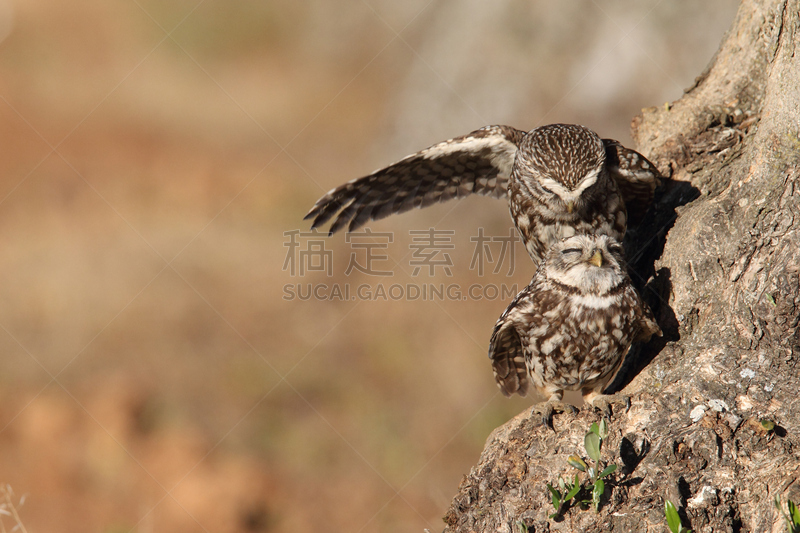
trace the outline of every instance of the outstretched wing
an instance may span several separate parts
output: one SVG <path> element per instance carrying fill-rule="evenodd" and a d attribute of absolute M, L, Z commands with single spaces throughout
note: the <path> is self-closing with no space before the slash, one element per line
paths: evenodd
<path fill-rule="evenodd" d="M 507 193 L 507 184 L 518 145 L 525 133 L 508 126 L 488 126 L 463 136 L 439 143 L 364 177 L 353 180 L 332 190 L 319 200 L 304 218 L 314 218 L 312 228 L 319 227 L 338 213 L 329 231 L 331 235 L 349 223 L 348 231 L 352 231 L 370 220 L 377 220 L 393 214 L 472 194 L 488 195 L 503 199 Z"/>
<path fill-rule="evenodd" d="M 626 206 L 629 223 L 635 225 L 642 221 L 653 199 L 655 190 L 660 183 L 661 176 L 654 164 L 649 161 L 641 154 L 625 147 L 615 140 L 609 139 L 603 139 L 606 153 L 606 165 L 619 188 Z"/>
<path fill-rule="evenodd" d="M 495 380 L 502 393 L 507 397 L 517 393 L 524 397 L 527 393 L 530 385 L 523 344 L 517 326 L 522 311 L 520 303 L 523 299 L 530 297 L 530 285 L 519 293 L 497 321 L 492 335 L 488 354 L 492 364 Z"/>

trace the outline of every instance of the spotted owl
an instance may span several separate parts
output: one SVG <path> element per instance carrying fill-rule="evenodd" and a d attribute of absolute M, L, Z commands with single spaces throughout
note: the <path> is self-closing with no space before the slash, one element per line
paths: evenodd
<path fill-rule="evenodd" d="M 536 128 L 527 133 L 508 126 L 488 126 L 465 135 L 439 143 L 361 178 L 353 180 L 332 190 L 318 200 L 305 218 L 314 218 L 312 227 L 316 228 L 337 215 L 329 229 L 330 235 L 346 226 L 352 231 L 369 221 L 471 194 L 485 195 L 508 200 L 512 218 L 534 263 L 538 265 L 550 244 L 578 233 L 603 233 L 622 241 L 628 221 L 634 224 L 640 221 L 652 200 L 659 178 L 658 170 L 645 157 L 613 140 L 601 138 L 591 130 L 580 125 L 554 124 Z"/>
<path fill-rule="evenodd" d="M 608 397 L 602 394 L 606 385 L 612 381 L 632 343 L 640 341 L 645 342 L 654 334 L 661 336 L 661 331 L 649 308 L 632 285 L 625 268 L 622 245 L 608 235 L 577 235 L 559 241 L 551 246 L 529 285 L 519 293 L 497 322 L 491 338 L 489 353 L 496 381 L 505 396 L 515 393 L 525 396 L 532 387 L 549 400 L 535 409 L 542 414 L 545 423 L 549 423 L 553 410 L 565 408 L 561 401 L 564 390 L 580 390 L 586 402 L 608 412 Z"/>

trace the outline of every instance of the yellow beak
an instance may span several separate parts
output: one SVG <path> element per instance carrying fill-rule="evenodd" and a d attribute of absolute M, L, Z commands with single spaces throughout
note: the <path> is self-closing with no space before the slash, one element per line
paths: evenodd
<path fill-rule="evenodd" d="M 568 202 L 567 205 L 567 211 L 568 213 L 572 213 L 574 209 L 574 202 Z"/>
<path fill-rule="evenodd" d="M 589 262 L 597 267 L 601 267 L 603 263 L 603 260 L 601 252 L 598 249 L 594 254 L 589 261 Z"/>

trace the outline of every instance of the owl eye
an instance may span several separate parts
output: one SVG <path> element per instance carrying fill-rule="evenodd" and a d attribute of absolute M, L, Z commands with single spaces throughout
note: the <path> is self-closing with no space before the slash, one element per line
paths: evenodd
<path fill-rule="evenodd" d="M 582 253 L 582 250 L 579 248 L 570 248 L 562 250 L 562 254 L 565 255 L 577 253 Z"/>
<path fill-rule="evenodd" d="M 553 191 L 543 185 L 540 184 L 541 189 L 550 194 L 555 194 Z"/>
<path fill-rule="evenodd" d="M 618 245 L 613 245 L 609 247 L 609 251 L 616 254 L 622 254 L 623 252 L 622 247 Z"/>

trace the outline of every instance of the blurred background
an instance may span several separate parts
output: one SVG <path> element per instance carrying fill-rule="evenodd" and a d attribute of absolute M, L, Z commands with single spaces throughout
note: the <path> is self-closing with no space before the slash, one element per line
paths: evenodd
<path fill-rule="evenodd" d="M 501 242 L 491 240 L 484 273 L 471 268 L 479 227 L 489 236 L 507 236 L 511 224 L 505 203 L 477 197 L 407 213 L 369 225 L 376 232 L 391 232 L 391 242 L 369 250 L 340 233 L 327 240 L 310 234 L 302 217 L 324 191 L 436 142 L 497 122 L 527 130 L 551 122 L 578 122 L 630 145 L 629 122 L 642 108 L 676 100 L 708 63 L 735 14 L 736 1 L 495 1 L 284 0 L 224 2 L 220 0 L 72 0 L 0 0 L 0 439 L 0 480 L 27 498 L 19 511 L 29 531 L 96 532 L 373 531 L 437 531 L 460 480 L 475 462 L 490 431 L 530 405 L 533 399 L 506 399 L 497 392 L 486 353 L 493 323 L 511 300 L 486 288 L 527 284 L 533 269 L 520 244 L 497 272 Z M 414 275 L 415 231 L 443 231 L 436 257 L 442 264 Z M 379 297 L 381 286 L 455 285 L 461 291 L 442 298 Z M 330 298 L 333 285 L 369 286 L 362 296 Z M 363 266 L 372 252 L 371 272 L 346 271 L 352 257 Z M 477 298 L 465 294 L 477 282 Z"/>

